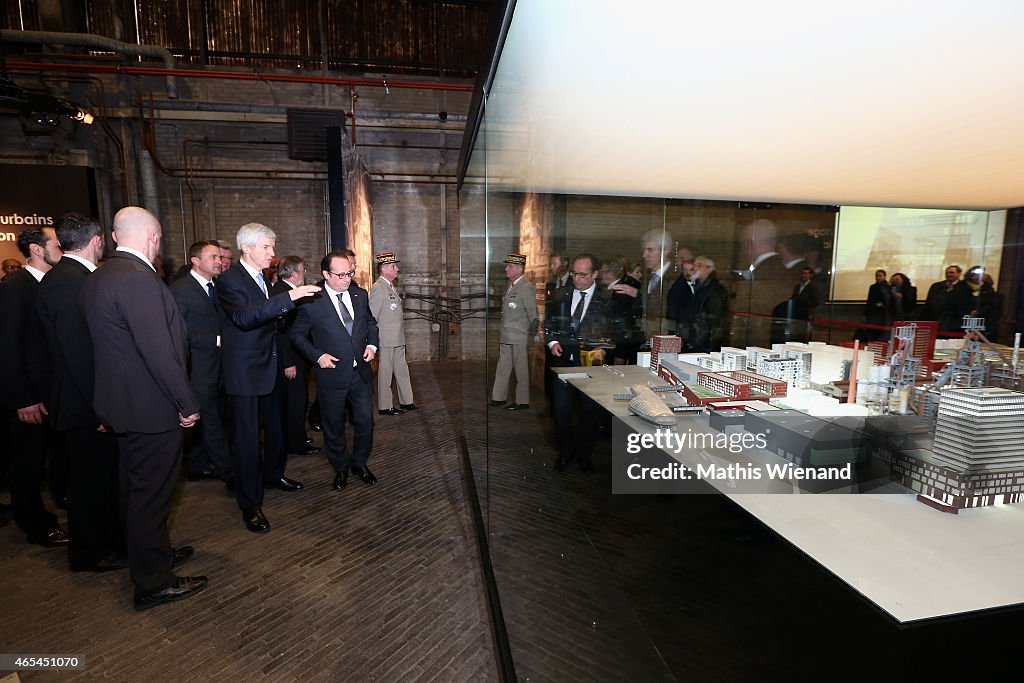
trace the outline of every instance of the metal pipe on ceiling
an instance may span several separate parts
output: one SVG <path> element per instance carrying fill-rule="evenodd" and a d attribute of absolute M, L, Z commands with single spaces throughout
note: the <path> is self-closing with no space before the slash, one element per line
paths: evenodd
<path fill-rule="evenodd" d="M 93 34 L 37 31 L 21 31 L 2 29 L 0 33 L 0 41 L 11 42 L 50 45 L 81 46 L 133 56 L 150 57 L 161 60 L 166 68 L 153 70 L 166 77 L 168 98 L 177 99 L 177 84 L 174 72 L 178 71 L 176 61 L 169 51 L 162 47 L 154 45 L 132 44 Z M 62 70 L 90 73 L 88 70 L 67 68 Z M 48 68 L 39 68 L 35 70 L 55 70 Z"/>
<path fill-rule="evenodd" d="M 473 85 L 404 81 L 398 81 L 357 78 L 331 77 L 289 74 L 275 74 L 252 71 L 246 72 L 233 72 L 209 70 L 194 70 L 174 68 L 137 67 L 117 65 L 95 65 L 14 61 L 9 61 L 6 68 L 10 71 L 30 72 L 37 71 L 59 71 L 83 73 L 97 73 L 127 75 L 217 79 L 276 82 L 309 83 L 356 87 L 398 88 L 460 92 L 473 92 Z M 5 38 L 9 31 L 3 30 Z"/>

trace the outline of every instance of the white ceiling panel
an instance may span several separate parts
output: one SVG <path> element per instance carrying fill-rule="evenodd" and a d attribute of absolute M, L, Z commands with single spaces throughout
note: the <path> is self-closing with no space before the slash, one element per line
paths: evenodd
<path fill-rule="evenodd" d="M 489 98 L 481 142 L 486 144 L 488 173 L 493 187 L 549 192 L 730 199 L 782 202 L 961 208 L 1001 208 L 1024 205 L 1024 1 L 846 3 L 810 2 L 641 2 L 518 0 Z"/>

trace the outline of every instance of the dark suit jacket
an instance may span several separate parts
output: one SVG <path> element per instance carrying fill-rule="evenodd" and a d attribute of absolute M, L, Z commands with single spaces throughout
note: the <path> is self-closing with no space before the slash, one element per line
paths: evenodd
<path fill-rule="evenodd" d="M 10 409 L 18 409 L 42 402 L 47 405 L 51 384 L 51 372 L 44 332 L 37 312 L 37 298 L 41 285 L 25 268 L 8 276 L 0 287 L 0 363 L 0 405 Z"/>
<path fill-rule="evenodd" d="M 367 345 L 379 346 L 379 333 L 377 323 L 369 309 L 367 292 L 352 283 L 349 288 L 354 313 L 352 335 L 347 332 L 326 287 L 310 302 L 300 306 L 291 330 L 291 339 L 296 348 L 315 368 L 318 387 L 331 388 L 344 388 L 350 384 L 354 360 L 359 376 L 368 384 L 372 377 L 372 368 L 362 358 Z M 317 361 L 325 353 L 338 358 L 335 368 L 326 369 L 319 367 Z"/>
<path fill-rule="evenodd" d="M 817 285 L 812 279 L 801 291 L 801 283 L 797 283 L 794 287 L 791 299 L 793 303 L 790 318 L 800 320 L 810 320 L 814 312 L 820 301 Z"/>
<path fill-rule="evenodd" d="M 222 381 L 221 358 L 221 348 L 217 346 L 217 339 L 221 334 L 221 323 L 219 314 L 207 291 L 189 272 L 171 283 L 169 288 L 187 328 L 190 354 L 189 369 L 192 385 L 205 393 L 215 393 Z"/>
<path fill-rule="evenodd" d="M 586 347 L 587 342 L 602 339 L 610 339 L 622 333 L 616 331 L 611 313 L 608 308 L 607 292 L 599 286 L 595 287 L 595 292 L 580 323 L 579 330 L 574 332 L 571 325 L 572 311 L 571 311 L 573 287 L 569 286 L 560 290 L 556 299 L 547 305 L 544 324 L 545 344 L 557 341 L 562 347 L 563 352 L 561 357 L 555 357 L 548 352 L 551 367 L 580 366 L 580 345 Z"/>
<path fill-rule="evenodd" d="M 290 331 L 298 312 L 302 305 L 311 302 L 309 297 L 295 302 L 295 308 L 278 320 L 278 352 L 282 368 L 297 366 L 298 371 L 302 372 L 304 368 L 308 368 L 308 362 L 296 348 L 290 337 Z M 270 295 L 275 296 L 282 293 L 287 294 L 291 289 L 290 285 L 280 278 L 270 289 Z"/>
<path fill-rule="evenodd" d="M 94 408 L 102 421 L 118 432 L 158 433 L 171 431 L 179 426 L 179 415 L 188 416 L 199 412 L 199 404 L 190 387 L 187 369 L 187 330 L 172 296 L 167 287 L 147 264 L 132 254 L 118 251 L 83 283 L 79 299 L 80 306 L 88 313 L 86 320 L 93 343 L 95 372 Z"/>
<path fill-rule="evenodd" d="M 719 351 L 728 338 L 729 324 L 729 293 L 713 273 L 702 283 L 698 281 L 686 318 L 688 327 L 683 329 L 686 349 L 701 352 Z"/>
<path fill-rule="evenodd" d="M 891 289 L 889 283 L 875 283 L 870 286 L 864 309 L 864 318 L 866 323 L 880 325 L 889 325 L 892 321 L 891 315 L 892 303 Z"/>
<path fill-rule="evenodd" d="M 690 322 L 690 308 L 694 293 L 685 277 L 681 274 L 673 283 L 667 294 L 666 309 L 665 317 L 675 323 L 671 328 L 677 331 L 688 326 Z"/>
<path fill-rule="evenodd" d="M 43 277 L 38 298 L 38 308 L 50 351 L 53 367 L 53 381 L 47 406 L 55 429 L 61 431 L 97 425 L 99 421 L 92 407 L 95 375 L 93 348 L 85 316 L 79 305 L 79 293 L 90 272 L 86 266 L 71 258 L 64 257 Z"/>
<path fill-rule="evenodd" d="M 217 304 L 221 317 L 223 340 L 222 368 L 227 392 L 233 395 L 268 395 L 274 388 L 278 374 L 277 318 L 285 315 L 295 307 L 288 294 L 280 294 L 267 298 L 239 261 L 217 278 Z"/>

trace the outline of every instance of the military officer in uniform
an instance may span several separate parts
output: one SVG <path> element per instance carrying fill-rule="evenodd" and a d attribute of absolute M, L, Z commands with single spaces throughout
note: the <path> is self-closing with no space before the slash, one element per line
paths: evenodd
<path fill-rule="evenodd" d="M 406 357 L 406 344 L 404 328 L 404 313 L 401 296 L 395 288 L 394 282 L 399 272 L 399 261 L 394 252 L 384 252 L 375 256 L 379 277 L 372 287 L 369 297 L 370 312 L 376 320 L 379 330 L 380 346 L 378 354 L 377 396 L 379 415 L 400 415 L 416 409 Z M 393 405 L 392 384 L 393 378 L 397 385 L 399 404 L 397 408 Z"/>
<path fill-rule="evenodd" d="M 536 333 L 538 319 L 535 286 L 524 277 L 526 255 L 510 252 L 505 261 L 505 274 L 511 283 L 503 296 L 499 350 L 499 357 L 492 393 L 492 405 L 497 406 L 503 404 L 507 397 L 510 377 L 514 369 L 516 380 L 516 399 L 503 407 L 510 410 L 525 409 L 529 403 L 529 384 L 528 345 Z"/>

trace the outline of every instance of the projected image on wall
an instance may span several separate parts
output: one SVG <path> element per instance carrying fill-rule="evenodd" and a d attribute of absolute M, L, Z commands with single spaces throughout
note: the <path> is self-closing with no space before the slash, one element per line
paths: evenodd
<path fill-rule="evenodd" d="M 980 264 L 998 283 L 1006 216 L 1006 211 L 976 211 L 842 206 L 839 212 L 835 244 L 836 264 L 833 279 L 833 299 L 839 301 L 863 301 L 878 269 L 886 270 L 889 276 L 898 272 L 907 275 L 922 293 L 931 283 L 944 279 L 944 270 L 948 264 L 958 264 L 964 269 Z"/>

